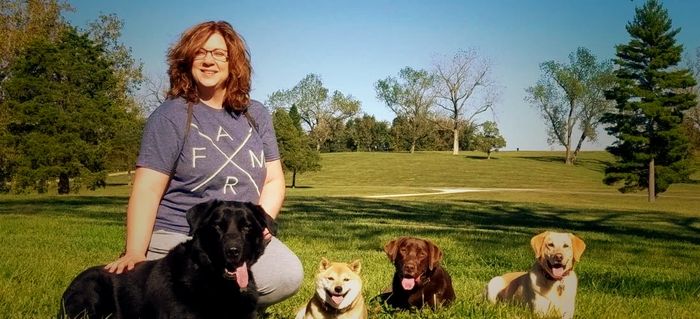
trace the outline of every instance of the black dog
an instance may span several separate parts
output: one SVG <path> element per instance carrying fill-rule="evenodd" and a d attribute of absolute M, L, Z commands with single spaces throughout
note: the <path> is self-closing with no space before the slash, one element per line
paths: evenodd
<path fill-rule="evenodd" d="M 260 206 L 249 203 L 217 201 L 211 201 L 194 206 L 186 214 L 192 239 L 176 246 L 162 259 L 138 263 L 133 270 L 118 275 L 107 272 L 102 265 L 90 268 L 77 276 L 63 294 L 60 317 L 123 318 L 255 318 L 258 294 L 249 267 L 257 261 L 264 251 L 263 229 L 268 226 L 272 231 L 274 222 Z"/>

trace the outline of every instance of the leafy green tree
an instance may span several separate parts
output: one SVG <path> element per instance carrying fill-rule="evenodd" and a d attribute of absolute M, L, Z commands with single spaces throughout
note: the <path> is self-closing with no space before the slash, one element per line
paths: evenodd
<path fill-rule="evenodd" d="M 332 135 L 336 120 L 343 122 L 357 114 L 361 107 L 361 102 L 350 95 L 345 95 L 339 91 L 335 91 L 330 95 L 328 94 L 329 90 L 325 88 L 319 75 L 315 74 L 309 74 L 293 88 L 288 90 L 279 90 L 272 93 L 266 102 L 268 106 L 274 109 L 281 108 L 288 109 L 293 105 L 297 107 L 301 119 L 307 127 L 309 132 L 309 136 L 315 141 L 317 151 Z"/>
<path fill-rule="evenodd" d="M 500 134 L 499 130 L 496 123 L 492 121 L 486 121 L 480 125 L 481 129 L 478 133 L 474 135 L 472 143 L 475 149 L 487 153 L 487 159 L 491 159 L 490 158 L 492 151 L 497 150 L 506 146 L 506 141 Z"/>
<path fill-rule="evenodd" d="M 299 130 L 293 120 L 285 110 L 281 108 L 277 108 L 273 113 L 273 123 L 276 133 L 284 170 L 292 172 L 292 182 L 291 187 L 295 189 L 297 174 L 301 174 L 310 171 L 316 171 L 320 169 L 320 153 L 310 147 L 308 139 L 303 131 Z"/>
<path fill-rule="evenodd" d="M 565 147 L 565 163 L 570 165 L 574 163 L 583 143 L 587 139 L 592 141 L 597 138 L 596 130 L 604 113 L 611 107 L 611 103 L 605 99 L 604 91 L 610 88 L 613 82 L 612 67 L 608 62 L 599 63 L 594 55 L 586 48 L 578 48 L 576 52 L 569 54 L 569 65 L 550 60 L 541 64 L 542 76 L 536 85 L 526 89 L 527 95 L 525 99 L 539 110 L 547 124 L 548 143 L 553 144 L 557 143 Z M 574 130 L 577 126 L 581 133 L 576 147 L 574 150 Z"/>
<path fill-rule="evenodd" d="M 373 116 L 366 114 L 359 118 L 349 120 L 347 124 L 347 130 L 349 134 L 348 144 L 356 151 L 384 151 L 388 150 L 390 141 L 388 122 L 379 121 Z"/>
<path fill-rule="evenodd" d="M 424 70 L 415 70 L 410 67 L 406 67 L 399 71 L 398 79 L 393 77 L 388 77 L 375 83 L 375 90 L 377 93 L 377 98 L 385 103 L 389 109 L 393 111 L 400 125 L 395 127 L 395 131 L 406 135 L 410 141 L 410 152 L 413 153 L 420 139 L 425 138 L 434 129 L 431 120 L 431 112 L 436 100 L 436 95 L 434 91 L 434 86 L 436 82 L 436 76 Z"/>
<path fill-rule="evenodd" d="M 31 41 L 41 39 L 55 41 L 67 25 L 60 13 L 64 11 L 72 11 L 70 5 L 63 1 L 49 0 L 1 0 L 0 5 L 0 107 L 6 94 L 4 87 L 6 79 L 10 76 L 10 67 Z M 10 121 L 8 109 L 0 108 L 0 192 L 7 191 L 17 160 L 17 151 L 10 146 L 10 137 L 7 131 L 7 127 Z"/>
<path fill-rule="evenodd" d="M 33 188 L 40 192 L 46 192 L 49 181 L 58 180 L 58 194 L 64 194 L 78 190 L 83 184 L 92 189 L 105 185 L 106 171 L 106 156 L 110 150 L 110 144 L 119 128 L 115 125 L 123 116 L 123 109 L 114 104 L 113 88 L 118 80 L 113 73 L 110 61 L 106 58 L 104 49 L 72 28 L 67 28 L 56 43 L 41 39 L 31 42 L 11 67 L 11 77 L 3 84 L 7 96 L 2 106 L 9 114 L 10 121 L 7 128 L 9 142 L 18 155 L 17 166 L 12 180 L 18 190 Z"/>
<path fill-rule="evenodd" d="M 696 104 L 696 96 L 687 89 L 696 84 L 689 70 L 675 67 L 681 61 L 682 46 L 676 43 L 675 37 L 681 29 L 673 29 L 667 10 L 663 8 L 659 1 L 649 0 L 641 8 L 637 7 L 634 19 L 625 26 L 632 39 L 628 44 L 618 44 L 615 63 L 620 67 L 615 71 L 617 81 L 616 86 L 607 93 L 607 97 L 616 103 L 616 112 L 606 113 L 602 121 L 609 124 L 607 131 L 618 140 L 606 149 L 615 156 L 616 161 L 606 167 L 604 182 L 609 185 L 621 182 L 625 183 L 619 190 L 624 192 L 648 189 L 648 201 L 654 201 L 658 193 L 666 191 L 671 184 L 687 180 L 691 172 L 690 159 L 690 145 L 681 127 L 684 112 Z"/>

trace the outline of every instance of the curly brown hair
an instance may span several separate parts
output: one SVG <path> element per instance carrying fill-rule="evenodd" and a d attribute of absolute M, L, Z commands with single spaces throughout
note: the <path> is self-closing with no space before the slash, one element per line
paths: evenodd
<path fill-rule="evenodd" d="M 170 80 L 170 88 L 167 94 L 168 98 L 182 97 L 189 103 L 199 103 L 199 94 L 191 70 L 196 51 L 201 48 L 212 34 L 218 33 L 224 38 L 228 52 L 229 77 L 226 81 L 226 93 L 223 105 L 227 111 L 243 111 L 248 107 L 250 96 L 252 68 L 250 62 L 250 56 L 243 39 L 227 21 L 209 21 L 195 25 L 184 32 L 177 43 L 170 48 L 167 55 L 168 65 L 168 73 Z"/>

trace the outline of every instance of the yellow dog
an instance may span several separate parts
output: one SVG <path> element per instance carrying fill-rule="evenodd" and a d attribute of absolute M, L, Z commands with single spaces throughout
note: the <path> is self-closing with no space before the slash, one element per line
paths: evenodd
<path fill-rule="evenodd" d="M 586 247 L 585 242 L 571 233 L 562 233 L 546 231 L 533 237 L 530 242 L 535 253 L 536 261 L 529 272 L 514 272 L 495 277 L 490 280 L 486 288 L 486 297 L 493 303 L 500 301 L 514 301 L 526 304 L 536 313 L 540 315 L 558 314 L 563 318 L 570 318 L 574 316 L 576 294 L 578 282 L 576 274 L 573 270 L 575 263 L 579 261 Z"/>

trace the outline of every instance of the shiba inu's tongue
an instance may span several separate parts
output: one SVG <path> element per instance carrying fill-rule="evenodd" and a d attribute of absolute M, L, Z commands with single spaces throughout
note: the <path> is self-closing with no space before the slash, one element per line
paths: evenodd
<path fill-rule="evenodd" d="M 557 267 L 552 267 L 552 273 L 554 276 L 555 277 L 559 278 L 563 277 L 564 271 L 564 267 L 559 266 Z"/>
<path fill-rule="evenodd" d="M 242 266 L 236 268 L 235 272 L 236 276 L 236 280 L 240 288 L 246 288 L 248 285 L 249 280 L 248 276 L 248 272 L 246 263 L 243 263 Z"/>
<path fill-rule="evenodd" d="M 414 288 L 416 281 L 414 278 L 403 278 L 401 282 L 402 286 L 405 290 L 410 290 Z"/>
<path fill-rule="evenodd" d="M 333 302 L 337 305 L 340 305 L 344 298 L 344 296 L 334 295 L 332 295 L 331 298 Z"/>

